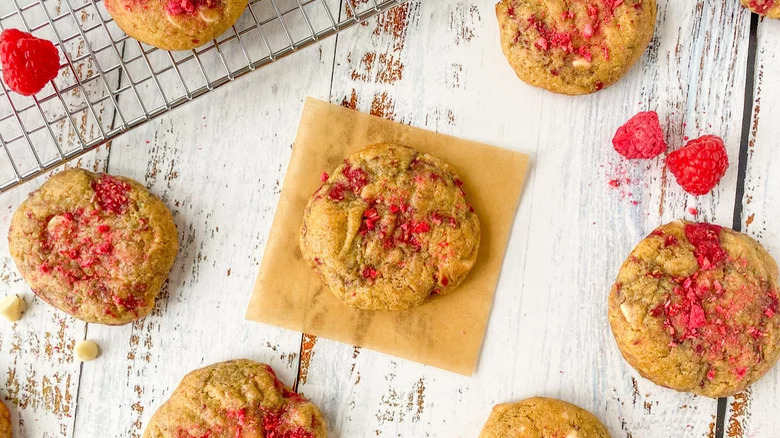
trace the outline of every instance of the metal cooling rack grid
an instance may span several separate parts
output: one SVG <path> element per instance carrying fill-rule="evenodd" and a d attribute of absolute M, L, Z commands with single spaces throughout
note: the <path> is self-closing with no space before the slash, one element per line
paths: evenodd
<path fill-rule="evenodd" d="M 62 65 L 58 77 L 35 96 L 25 97 L 9 91 L 0 79 L 0 180 L 0 192 L 4 192 L 61 164 L 85 153 L 129 130 L 243 75 L 400 4 L 406 0 L 251 0 L 244 13 L 234 26 L 218 39 L 194 50 L 185 52 L 166 52 L 141 43 L 125 35 L 112 20 L 101 0 L 1 0 L 0 5 L 0 28 L 18 28 L 53 41 L 60 50 Z"/>

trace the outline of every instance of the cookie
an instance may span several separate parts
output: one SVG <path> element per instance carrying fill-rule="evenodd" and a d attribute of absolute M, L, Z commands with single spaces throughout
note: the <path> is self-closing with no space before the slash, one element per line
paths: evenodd
<path fill-rule="evenodd" d="M 12 438 L 12 432 L 10 414 L 7 408 L 4 403 L 0 400 L 0 438 Z"/>
<path fill-rule="evenodd" d="M 726 397 L 743 390 L 766 373 L 780 357 L 780 315 L 778 311 L 778 266 L 760 244 L 748 236 L 717 225 L 677 221 L 660 227 L 639 243 L 622 266 L 609 296 L 609 320 L 619 348 L 625 358 L 641 375 L 657 384 L 677 390 L 713 397 Z"/>
<path fill-rule="evenodd" d="M 741 0 L 741 4 L 745 7 L 758 14 L 766 16 L 769 18 L 780 19 L 780 1 L 776 0 Z"/>
<path fill-rule="evenodd" d="M 193 371 L 184 377 L 169 399 L 153 415 L 144 433 L 144 438 L 233 438 L 238 437 L 277 438 L 327 438 L 325 420 L 316 406 L 281 383 L 270 366 L 248 360 L 234 360 L 215 364 Z"/>
<path fill-rule="evenodd" d="M 500 29 L 500 36 L 503 52 L 520 79 L 529 84 L 560 94 L 577 95 L 592 93 L 611 85 L 628 72 L 640 57 L 648 45 L 654 33 L 656 14 L 656 0 L 585 0 L 572 2 L 568 0 L 501 0 L 496 6 L 496 13 Z"/>
<path fill-rule="evenodd" d="M 173 264 L 178 248 L 177 232 L 170 212 L 165 205 L 138 183 L 128 178 L 92 173 L 78 168 L 57 173 L 30 195 L 14 213 L 9 231 L 9 250 L 20 272 L 35 294 L 47 303 L 86 322 L 114 325 L 125 324 L 146 316 L 152 309 L 156 298 Z"/>
<path fill-rule="evenodd" d="M 144 43 L 166 50 L 188 50 L 202 45 L 216 38 L 230 28 L 240 17 L 247 5 L 248 0 L 104 0 L 106 8 L 118 26 L 128 35 Z"/>
<path fill-rule="evenodd" d="M 329 177 L 326 172 L 322 176 L 323 183 L 310 199 L 304 213 L 299 243 L 303 257 L 314 269 L 337 297 L 350 306 L 366 310 L 400 310 L 422 305 L 430 296 L 448 294 L 462 282 L 476 261 L 480 239 L 480 222 L 467 200 L 462 181 L 451 166 L 439 159 L 408 147 L 391 144 L 378 144 L 367 147 L 347 158 Z"/>
<path fill-rule="evenodd" d="M 602 423 L 589 412 L 572 404 L 554 399 L 534 397 L 516 403 L 502 404 L 495 406 L 481 433 L 478 438 L 609 438 L 610 436 Z"/>

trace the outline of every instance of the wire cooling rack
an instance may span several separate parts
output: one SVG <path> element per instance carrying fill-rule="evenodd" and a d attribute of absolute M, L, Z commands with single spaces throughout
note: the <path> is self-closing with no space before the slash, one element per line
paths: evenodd
<path fill-rule="evenodd" d="M 242 16 L 232 28 L 211 43 L 190 51 L 168 52 L 141 43 L 125 35 L 113 21 L 100 0 L 0 0 L 0 29 L 17 28 L 54 42 L 60 51 L 62 65 L 58 77 L 33 97 L 26 97 L 9 91 L 4 82 L 0 80 L 0 179 L 0 192 L 4 192 L 61 164 L 85 153 L 135 127 L 194 99 L 245 74 L 400 4 L 406 0 L 251 0 Z"/>

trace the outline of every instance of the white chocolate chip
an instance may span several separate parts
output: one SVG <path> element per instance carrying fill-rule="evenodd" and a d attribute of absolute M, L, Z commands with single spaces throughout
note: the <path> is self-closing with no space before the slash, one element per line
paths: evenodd
<path fill-rule="evenodd" d="M 76 356 L 79 360 L 84 362 L 93 360 L 99 356 L 100 352 L 98 344 L 91 340 L 85 340 L 78 343 L 75 347 L 75 352 Z"/>
<path fill-rule="evenodd" d="M 11 322 L 15 322 L 19 320 L 22 314 L 26 309 L 26 305 L 23 299 L 15 295 L 9 295 L 0 300 L 0 315 L 1 315 Z"/>
<path fill-rule="evenodd" d="M 620 309 L 626 320 L 631 324 L 633 321 L 633 313 L 631 307 L 626 303 L 624 303 L 620 305 Z"/>
<path fill-rule="evenodd" d="M 565 438 L 579 438 L 579 435 L 576 430 L 573 430 L 567 434 Z"/>
<path fill-rule="evenodd" d="M 182 29 L 182 24 L 178 21 L 178 16 L 172 16 L 171 14 L 167 13 L 166 14 L 166 18 L 171 25 L 178 29 Z"/>
<path fill-rule="evenodd" d="M 207 23 L 212 23 L 218 21 L 221 17 L 221 13 L 219 9 L 215 8 L 201 8 L 198 13 L 200 18 Z"/>
<path fill-rule="evenodd" d="M 572 63 L 573 67 L 580 70 L 589 69 L 591 66 L 591 62 L 588 61 L 584 58 L 576 58 Z"/>

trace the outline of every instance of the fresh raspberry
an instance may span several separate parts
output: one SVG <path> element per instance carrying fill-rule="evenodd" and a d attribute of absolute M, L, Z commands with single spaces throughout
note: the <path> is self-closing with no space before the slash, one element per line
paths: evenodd
<path fill-rule="evenodd" d="M 59 52 L 52 42 L 34 36 L 16 29 L 6 29 L 0 35 L 0 60 L 3 70 L 3 79 L 10 89 L 20 94 L 27 96 L 35 94 L 58 75 L 60 64 Z"/>
<path fill-rule="evenodd" d="M 725 174 L 729 165 L 727 153 L 722 139 L 713 135 L 707 135 L 691 141 L 684 147 L 668 155 L 666 159 L 667 166 L 683 189 L 687 192 L 694 195 L 703 195 L 709 193 L 718 183 Z"/>
<path fill-rule="evenodd" d="M 641 112 L 632 117 L 631 119 L 618 129 L 612 141 L 615 150 L 628 159 L 647 159 L 655 157 L 666 151 L 667 147 L 657 113 L 653 111 Z"/>

